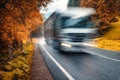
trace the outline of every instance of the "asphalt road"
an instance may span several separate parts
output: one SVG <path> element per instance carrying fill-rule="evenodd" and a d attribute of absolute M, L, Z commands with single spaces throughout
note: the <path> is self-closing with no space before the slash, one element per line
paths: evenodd
<path fill-rule="evenodd" d="M 50 46 L 46 45 L 41 39 L 40 41 L 40 48 L 45 61 L 55 80 L 120 80 L 120 52 L 108 51 L 103 50 L 95 48 L 89 47 L 86 46 L 81 48 L 81 52 L 77 53 L 66 53 L 60 52 L 54 49 Z"/>

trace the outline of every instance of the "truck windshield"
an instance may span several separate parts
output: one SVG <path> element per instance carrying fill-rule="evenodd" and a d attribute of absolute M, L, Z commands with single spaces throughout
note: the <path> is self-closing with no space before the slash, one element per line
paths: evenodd
<path fill-rule="evenodd" d="M 90 16 L 85 16 L 87 17 L 76 18 L 78 19 L 72 19 L 68 17 L 64 17 L 63 20 L 63 28 L 69 28 L 67 27 L 72 28 L 92 28 L 94 24 L 91 19 Z"/>

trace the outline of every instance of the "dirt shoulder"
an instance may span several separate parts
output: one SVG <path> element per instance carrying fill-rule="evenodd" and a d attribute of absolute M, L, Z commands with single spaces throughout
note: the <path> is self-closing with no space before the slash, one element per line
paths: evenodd
<path fill-rule="evenodd" d="M 43 59 L 41 54 L 40 53 L 39 45 L 37 44 L 35 44 L 35 49 L 33 57 L 32 65 L 31 74 L 31 80 L 53 80 L 53 78 L 50 73 Z"/>

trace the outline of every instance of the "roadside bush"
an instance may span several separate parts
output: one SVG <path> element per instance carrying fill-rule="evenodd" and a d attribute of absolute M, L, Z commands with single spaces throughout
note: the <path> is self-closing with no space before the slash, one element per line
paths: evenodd
<path fill-rule="evenodd" d="M 14 51 L 15 57 L 14 59 L 10 61 L 5 65 L 3 70 L 0 70 L 0 80 L 29 80 L 30 78 L 30 69 L 31 63 L 33 52 L 33 48 L 34 48 L 33 44 L 28 44 L 30 45 L 24 45 L 23 50 L 17 49 L 18 50 Z"/>

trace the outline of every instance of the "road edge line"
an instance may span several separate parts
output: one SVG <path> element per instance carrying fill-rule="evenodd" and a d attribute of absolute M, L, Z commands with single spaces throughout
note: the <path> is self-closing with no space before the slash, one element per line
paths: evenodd
<path fill-rule="evenodd" d="M 47 53 L 47 54 L 51 59 L 59 68 L 65 75 L 69 80 L 76 80 L 72 77 L 73 76 L 69 74 L 57 61 L 52 55 L 50 55 L 48 51 L 43 47 L 42 46 L 40 43 L 41 48 Z"/>

